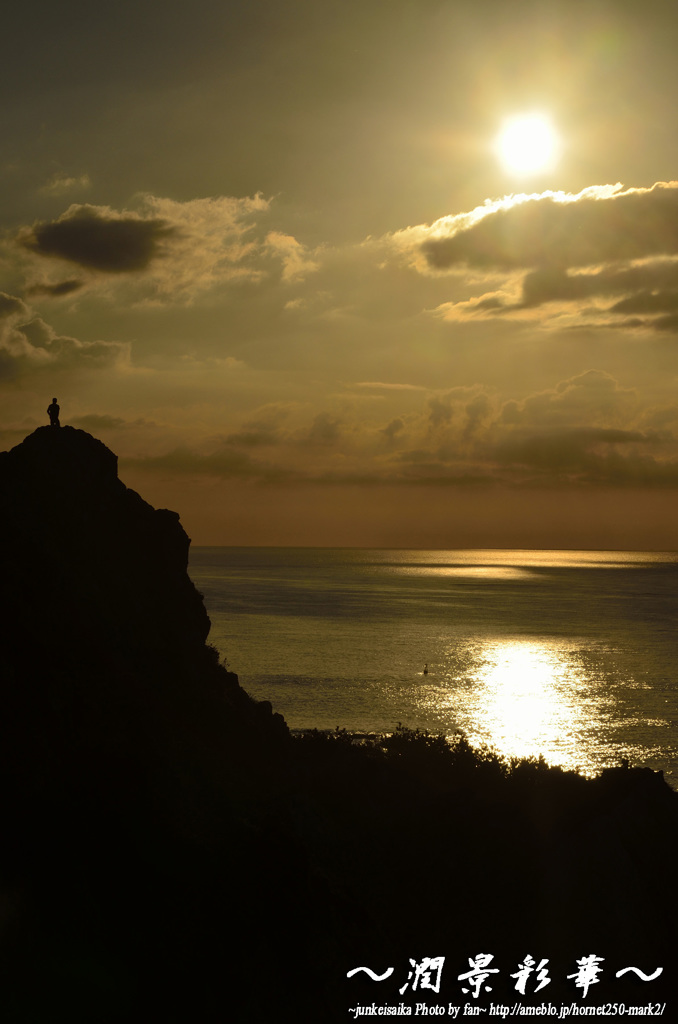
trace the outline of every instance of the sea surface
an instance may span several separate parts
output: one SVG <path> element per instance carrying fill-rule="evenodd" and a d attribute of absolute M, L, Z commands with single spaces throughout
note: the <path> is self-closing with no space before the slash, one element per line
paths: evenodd
<path fill-rule="evenodd" d="M 204 600 L 213 625 L 209 638 L 255 699 L 268 699 L 293 729 L 342 727 L 358 733 L 391 732 L 398 722 L 447 734 L 464 733 L 474 745 L 487 744 L 507 757 L 542 756 L 549 762 L 590 774 L 628 758 L 629 763 L 663 770 L 668 783 L 678 789 L 678 553 L 499 550 L 379 550 L 298 548 L 200 548 L 191 550 L 189 572 Z"/>

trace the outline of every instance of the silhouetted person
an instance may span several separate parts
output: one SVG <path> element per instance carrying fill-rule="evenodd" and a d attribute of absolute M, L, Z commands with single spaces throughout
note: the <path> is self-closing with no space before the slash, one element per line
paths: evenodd
<path fill-rule="evenodd" d="M 55 396 L 47 410 L 47 412 L 50 418 L 50 425 L 54 427 L 60 427 L 59 416 L 60 409 Z"/>

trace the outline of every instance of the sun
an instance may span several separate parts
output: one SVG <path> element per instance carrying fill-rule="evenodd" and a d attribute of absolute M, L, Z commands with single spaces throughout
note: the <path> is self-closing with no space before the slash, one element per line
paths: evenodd
<path fill-rule="evenodd" d="M 496 142 L 495 149 L 501 163 L 508 172 L 520 174 L 534 174 L 551 168 L 556 162 L 560 149 L 558 137 L 548 117 L 538 114 L 530 114 L 509 118 L 504 124 Z"/>

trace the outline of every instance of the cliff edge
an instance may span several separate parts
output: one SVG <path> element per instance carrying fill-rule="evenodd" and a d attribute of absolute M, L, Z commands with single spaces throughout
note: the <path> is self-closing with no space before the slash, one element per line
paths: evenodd
<path fill-rule="evenodd" d="M 46 778 L 59 787 L 65 773 L 91 775 L 98 762 L 104 775 L 114 775 L 110 762 L 129 764 L 174 756 L 176 744 L 187 747 L 187 730 L 197 751 L 235 741 L 266 739 L 287 734 L 282 717 L 270 715 L 270 706 L 256 704 L 238 685 L 237 677 L 219 666 L 217 652 L 206 644 L 210 623 L 202 598 L 187 575 L 189 540 L 175 512 L 154 508 L 117 478 L 117 457 L 103 443 L 81 429 L 41 426 L 9 452 L 0 453 L 0 603 L 2 610 L 0 642 L 0 766 L 22 774 L 28 787 L 43 790 Z"/>
<path fill-rule="evenodd" d="M 25 642 L 24 654 L 43 657 L 56 668 L 81 663 L 97 655 L 116 661 L 131 655 L 186 662 L 201 652 L 211 626 L 201 598 L 187 575 L 189 540 L 175 512 L 155 509 L 117 478 L 117 457 L 101 442 L 84 431 L 66 426 L 39 428 L 11 451 L 0 453 L 0 551 L 3 566 L 2 593 L 12 626 L 9 638 L 15 648 Z"/>

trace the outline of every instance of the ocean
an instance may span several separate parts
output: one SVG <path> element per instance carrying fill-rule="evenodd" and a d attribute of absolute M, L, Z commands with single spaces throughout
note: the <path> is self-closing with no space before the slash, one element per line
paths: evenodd
<path fill-rule="evenodd" d="M 204 597 L 212 625 L 209 639 L 254 698 L 269 700 L 293 730 L 343 728 L 356 733 L 392 732 L 398 723 L 451 736 L 462 732 L 473 745 L 488 745 L 507 758 L 543 755 L 547 762 L 590 774 L 623 761 L 663 771 L 668 782 L 678 790 L 678 553 L 500 550 L 396 550 L 196 547 L 191 550 L 189 574 Z"/>

